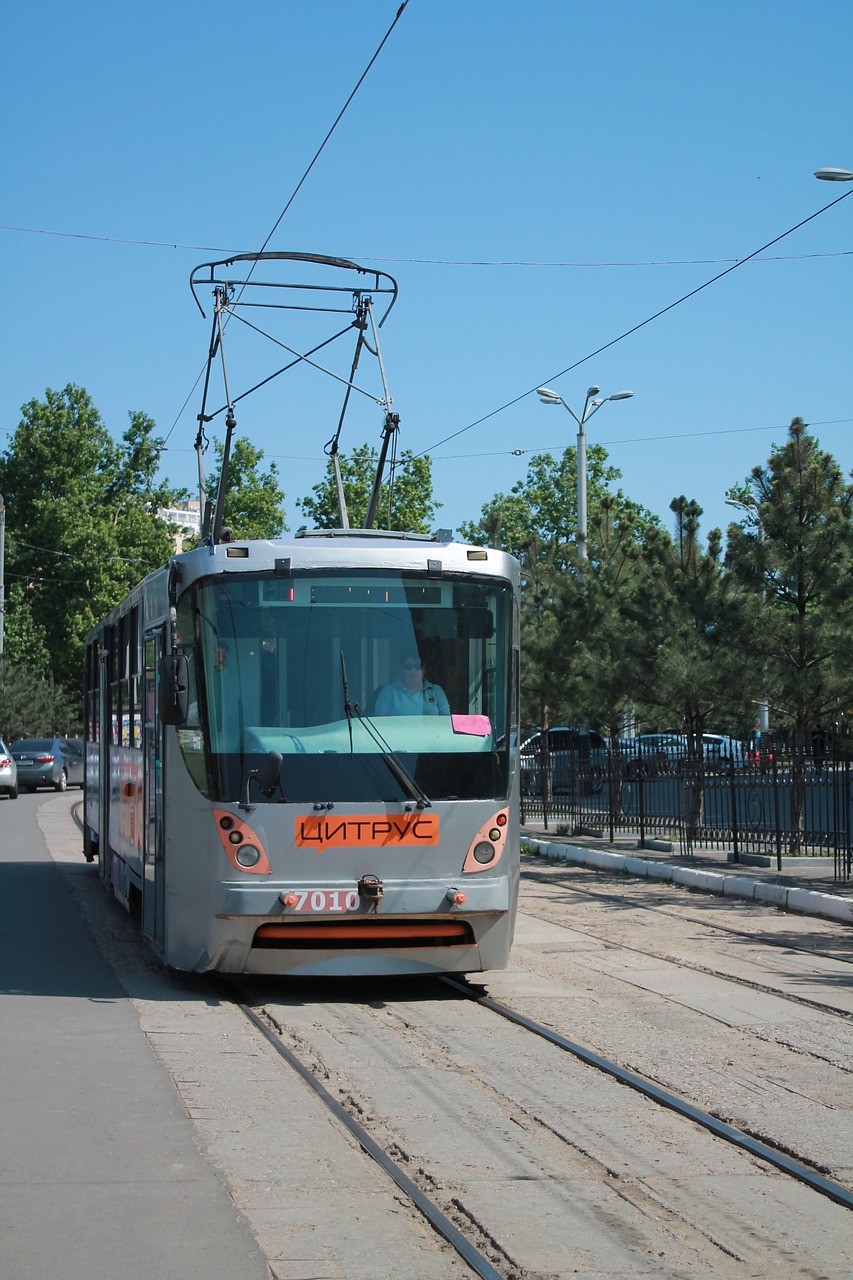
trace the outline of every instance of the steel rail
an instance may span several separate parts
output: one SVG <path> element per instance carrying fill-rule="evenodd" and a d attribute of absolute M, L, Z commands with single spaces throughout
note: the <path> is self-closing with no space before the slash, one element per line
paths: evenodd
<path fill-rule="evenodd" d="M 675 960 L 656 951 L 620 943 L 614 944 L 610 939 L 588 927 L 575 924 L 574 927 L 588 937 L 643 955 L 666 960 L 698 972 L 703 972 L 749 989 L 772 995 L 778 998 L 848 1020 L 853 1019 L 853 1014 L 847 1009 L 793 993 L 784 991 L 729 973 L 706 967 L 692 965 L 683 960 Z M 666 918 L 708 927 L 709 921 L 680 910 L 672 910 L 625 896 L 619 889 L 610 894 L 602 889 L 592 889 L 562 882 L 553 878 L 547 883 L 557 886 L 561 891 L 607 903 L 618 902 L 637 910 L 661 915 Z M 799 945 L 788 937 L 763 936 L 760 945 L 814 958 L 829 960 L 839 964 L 853 965 L 853 954 L 849 957 L 837 953 Z M 712 928 L 716 933 L 755 942 L 756 933 L 713 922 Z M 547 918 L 525 908 L 526 912 L 535 918 L 547 922 Z M 521 876 L 526 877 L 530 874 L 523 871 Z M 534 877 L 533 884 L 540 883 Z M 664 889 L 669 882 L 663 882 Z"/>
<path fill-rule="evenodd" d="M 659 1086 L 498 1002 L 446 975 L 439 978 L 442 982 L 511 1022 L 528 1030 L 661 1105 L 685 1117 L 738 1148 L 748 1152 L 845 1208 L 853 1209 L 853 1192 L 796 1160 L 707 1113 Z M 298 1073 L 353 1135 L 362 1147 L 396 1183 L 476 1273 L 486 1280 L 502 1280 L 499 1273 L 469 1243 L 453 1224 L 421 1191 L 299 1060 L 257 1014 L 241 1000 L 235 1002 L 248 1019 L 257 1027 L 272 1046 Z M 229 999 L 235 999 L 222 983 L 215 983 Z M 72 813 L 74 820 L 81 825 L 77 811 Z"/>
<path fill-rule="evenodd" d="M 250 1022 L 258 1029 L 272 1047 L 313 1090 L 325 1105 L 356 1139 L 362 1148 L 394 1182 L 439 1233 L 456 1251 L 476 1275 L 485 1280 L 505 1280 L 466 1238 L 452 1222 L 420 1189 L 403 1171 L 400 1167 L 332 1095 L 310 1070 L 282 1041 L 273 1029 L 247 1004 L 234 994 L 220 978 L 212 982 L 229 1000 L 233 1001 Z"/>
<path fill-rule="evenodd" d="M 663 1106 L 683 1116 L 737 1147 L 754 1155 L 844 1207 L 853 1210 L 853 1192 L 777 1150 L 707 1113 L 641 1076 L 566 1038 L 533 1020 L 445 975 L 441 981 L 504 1018 L 528 1030 Z"/>

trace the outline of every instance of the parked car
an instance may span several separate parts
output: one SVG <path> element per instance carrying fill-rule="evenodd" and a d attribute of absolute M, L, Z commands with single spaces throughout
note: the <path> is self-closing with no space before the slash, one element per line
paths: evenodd
<path fill-rule="evenodd" d="M 681 735 L 673 733 L 645 734 L 620 742 L 620 753 L 625 763 L 625 772 L 628 777 L 651 777 L 677 772 L 680 764 L 686 755 L 686 739 Z"/>
<path fill-rule="evenodd" d="M 745 764 L 747 760 L 747 753 L 744 743 L 727 735 L 707 733 L 703 735 L 703 753 L 706 766 L 710 768 L 718 768 L 724 763 L 727 767 L 730 760 L 737 765 Z"/>
<path fill-rule="evenodd" d="M 44 738 L 40 739 L 24 739 L 12 744 L 11 755 L 17 766 L 19 786 L 30 791 L 47 786 L 63 792 L 69 786 L 84 787 L 84 759 L 64 738 Z"/>
<path fill-rule="evenodd" d="M 606 740 L 596 731 L 559 726 L 548 729 L 548 748 L 550 760 L 552 794 L 568 794 L 579 786 L 586 791 L 600 789 L 602 779 L 606 774 L 608 753 Z M 524 741 L 520 750 L 521 776 L 521 792 L 526 795 L 542 794 L 542 732 L 536 732 Z"/>
<path fill-rule="evenodd" d="M 0 795 L 4 792 L 12 799 L 18 798 L 18 773 L 16 763 L 1 738 L 0 741 Z"/>

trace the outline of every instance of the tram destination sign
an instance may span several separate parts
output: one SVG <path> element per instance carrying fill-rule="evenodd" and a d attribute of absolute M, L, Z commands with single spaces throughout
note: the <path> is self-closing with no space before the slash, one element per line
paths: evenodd
<path fill-rule="evenodd" d="M 298 816 L 295 826 L 295 842 L 298 847 L 311 848 L 318 852 L 328 848 L 364 848 L 423 847 L 439 844 L 439 815 L 419 813 L 392 816 L 367 814 L 332 817 L 321 815 Z"/>

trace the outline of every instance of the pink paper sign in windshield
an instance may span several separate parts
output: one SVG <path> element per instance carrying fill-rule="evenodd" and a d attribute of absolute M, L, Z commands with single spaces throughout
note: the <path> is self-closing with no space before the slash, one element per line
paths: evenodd
<path fill-rule="evenodd" d="M 491 735 L 490 721 L 488 716 L 479 714 L 472 714 L 464 715 L 454 713 L 451 717 L 453 729 L 455 733 L 486 737 Z"/>

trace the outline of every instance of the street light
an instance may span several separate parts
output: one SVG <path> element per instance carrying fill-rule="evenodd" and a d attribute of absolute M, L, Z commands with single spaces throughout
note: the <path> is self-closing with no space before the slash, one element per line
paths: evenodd
<path fill-rule="evenodd" d="M 766 536 L 764 526 L 761 518 L 759 505 L 755 502 L 745 502 L 728 498 L 724 502 L 729 506 L 750 512 L 754 515 L 758 528 L 759 542 L 764 543 Z M 765 690 L 763 697 L 759 702 L 759 730 L 762 735 L 769 731 L 769 706 Z M 766 601 L 766 591 L 762 585 L 762 603 Z"/>
<path fill-rule="evenodd" d="M 600 387 L 593 385 L 587 391 L 582 413 L 579 418 L 562 397 L 552 389 L 544 387 L 537 388 L 536 392 L 543 404 L 550 405 L 562 405 L 569 413 L 578 425 L 576 461 L 577 477 L 577 544 L 579 557 L 583 560 L 588 560 L 587 541 L 587 477 L 585 425 L 594 413 L 608 401 L 624 400 L 633 397 L 633 391 L 625 390 L 600 399 Z"/>
<path fill-rule="evenodd" d="M 853 181 L 853 171 L 847 169 L 827 167 L 816 170 L 814 176 L 818 179 L 826 181 L 842 182 Z"/>

